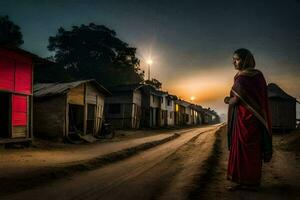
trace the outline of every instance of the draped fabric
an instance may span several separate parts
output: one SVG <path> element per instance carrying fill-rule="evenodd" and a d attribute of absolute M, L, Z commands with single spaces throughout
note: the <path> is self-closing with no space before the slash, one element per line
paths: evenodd
<path fill-rule="evenodd" d="M 271 124 L 268 101 L 267 88 L 266 82 L 261 72 L 254 69 L 248 69 L 238 73 L 235 77 L 234 84 L 231 91 L 231 96 L 236 96 L 238 100 L 237 104 L 229 105 L 228 118 L 228 145 L 230 152 L 229 157 L 227 178 L 235 182 L 245 184 L 259 184 L 261 177 L 262 160 L 268 158 L 272 153 L 272 147 Z"/>

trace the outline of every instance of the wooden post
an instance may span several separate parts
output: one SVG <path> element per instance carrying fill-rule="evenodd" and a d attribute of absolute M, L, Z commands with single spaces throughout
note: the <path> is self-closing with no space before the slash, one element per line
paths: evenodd
<path fill-rule="evenodd" d="M 84 83 L 84 122 L 83 126 L 84 124 L 83 131 L 84 133 L 82 134 L 86 135 L 87 127 L 87 83 Z"/>
<path fill-rule="evenodd" d="M 69 111 L 68 96 L 68 92 L 65 96 L 65 124 L 64 122 L 65 126 L 65 130 L 64 135 L 65 137 L 68 136 L 69 130 Z"/>

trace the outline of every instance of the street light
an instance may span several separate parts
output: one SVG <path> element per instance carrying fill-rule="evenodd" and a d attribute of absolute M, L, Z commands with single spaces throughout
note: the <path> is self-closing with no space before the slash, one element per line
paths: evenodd
<path fill-rule="evenodd" d="M 150 68 L 153 62 L 150 58 L 148 61 L 147 59 L 148 69 L 148 80 L 150 80 Z"/>
<path fill-rule="evenodd" d="M 195 98 L 194 96 L 191 96 L 190 99 L 192 103 L 194 103 L 192 102 L 196 99 Z"/>

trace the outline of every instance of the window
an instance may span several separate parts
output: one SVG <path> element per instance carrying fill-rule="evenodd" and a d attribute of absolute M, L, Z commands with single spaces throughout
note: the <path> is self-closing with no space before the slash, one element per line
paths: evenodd
<path fill-rule="evenodd" d="M 171 100 L 169 98 L 167 101 L 167 105 L 169 106 L 173 105 L 171 103 Z"/>
<path fill-rule="evenodd" d="M 121 112 L 121 104 L 109 104 L 108 112 L 111 114 L 120 114 Z"/>
<path fill-rule="evenodd" d="M 179 110 L 179 106 L 180 105 L 176 104 L 176 112 L 180 111 Z"/>

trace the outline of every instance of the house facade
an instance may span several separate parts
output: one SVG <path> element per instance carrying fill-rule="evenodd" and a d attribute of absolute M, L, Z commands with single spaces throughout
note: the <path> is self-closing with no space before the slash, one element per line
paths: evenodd
<path fill-rule="evenodd" d="M 129 128 L 136 129 L 140 128 L 141 119 L 142 113 L 141 114 L 142 98 L 142 94 L 141 90 L 143 86 L 142 84 L 132 84 L 128 85 L 119 85 L 108 89 L 111 91 L 112 95 L 105 99 L 105 118 L 108 122 L 112 123 L 115 128 L 120 129 L 125 129 Z"/>
<path fill-rule="evenodd" d="M 32 116 L 33 100 L 32 96 L 33 90 L 33 69 L 36 64 L 44 61 L 44 60 L 33 54 L 19 48 L 1 47 L 0 50 L 0 144 L 14 142 L 30 142 L 32 139 L 33 128 L 32 123 Z"/>
<path fill-rule="evenodd" d="M 177 97 L 174 95 L 170 95 L 170 94 L 166 96 L 166 102 L 167 118 L 167 126 L 174 126 L 175 124 L 175 100 L 177 100 Z"/>
<path fill-rule="evenodd" d="M 268 84 L 268 95 L 270 107 L 272 125 L 272 129 L 276 131 L 276 130 L 281 131 L 288 131 L 292 130 L 296 128 L 296 103 L 299 103 L 296 99 L 288 94 L 284 91 L 277 85 L 273 83 L 269 83 L 271 84 Z"/>
<path fill-rule="evenodd" d="M 85 80 L 66 83 L 54 83 L 34 84 L 34 129 L 35 135 L 46 138 L 59 139 L 65 138 L 72 134 L 87 135 L 89 134 L 94 136 L 100 133 L 103 118 L 104 100 L 105 96 L 110 95 L 110 92 L 93 80 Z"/>

